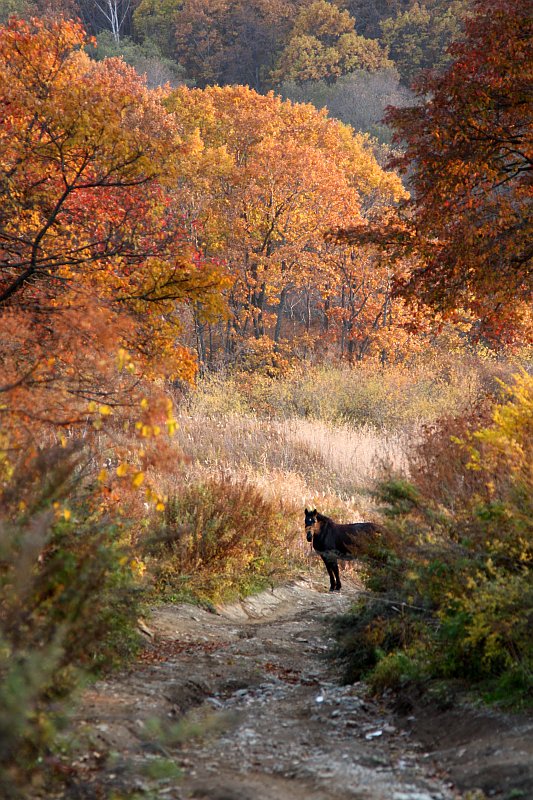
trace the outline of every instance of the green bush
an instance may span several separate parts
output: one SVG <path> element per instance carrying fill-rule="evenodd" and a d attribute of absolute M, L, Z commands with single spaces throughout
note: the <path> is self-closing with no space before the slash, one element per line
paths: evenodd
<path fill-rule="evenodd" d="M 533 377 L 521 372 L 505 390 L 503 399 L 477 407 L 469 418 L 448 418 L 426 430 L 424 439 L 410 457 L 410 480 L 403 476 L 383 482 L 377 492 L 387 520 L 389 554 L 384 566 L 368 561 L 369 586 L 380 593 L 383 600 L 398 608 L 414 609 L 403 616 L 381 611 L 376 603 L 364 603 L 340 638 L 349 645 L 341 655 L 356 678 L 374 671 L 370 678 L 376 688 L 392 681 L 401 655 L 411 658 L 415 650 L 417 667 L 429 678 L 458 680 L 476 686 L 488 696 L 504 700 L 503 686 L 513 687 L 509 700 L 518 705 L 529 705 L 533 698 L 533 582 L 532 577 L 533 551 Z"/>
<path fill-rule="evenodd" d="M 383 658 L 395 653 L 400 649 L 408 649 L 418 639 L 421 627 L 421 610 L 405 604 L 400 601 L 396 602 L 389 597 L 383 598 L 370 597 L 360 599 L 347 614 L 339 616 L 334 620 L 334 630 L 336 641 L 334 655 L 343 665 L 345 682 L 350 683 L 370 675 Z"/>
<path fill-rule="evenodd" d="M 13 476 L 2 494 L 7 514 L 0 522 L 0 793 L 6 797 L 23 797 L 27 783 L 43 776 L 43 767 L 70 706 L 72 693 L 91 675 L 114 666 L 135 652 L 138 646 L 136 626 L 139 610 L 139 591 L 131 567 L 131 555 L 124 541 L 124 532 L 95 510 L 90 487 L 83 487 L 84 455 L 79 452 L 65 452 L 61 450 L 42 454 L 35 464 L 25 465 L 24 474 Z"/>

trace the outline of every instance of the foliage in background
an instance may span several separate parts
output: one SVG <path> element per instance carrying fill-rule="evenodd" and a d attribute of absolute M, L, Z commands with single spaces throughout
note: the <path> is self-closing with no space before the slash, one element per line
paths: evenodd
<path fill-rule="evenodd" d="M 462 351 L 440 352 L 436 350 L 418 358 L 408 365 L 382 367 L 373 363 L 351 367 L 329 364 L 294 366 L 283 374 L 270 374 L 258 365 L 255 370 L 235 370 L 225 375 L 209 374 L 199 381 L 195 392 L 188 395 L 187 403 L 191 413 L 202 412 L 209 416 L 228 414 L 255 414 L 276 419 L 307 418 L 331 423 L 370 427 L 379 430 L 413 429 L 418 425 L 430 423 L 447 414 L 467 412 L 485 392 L 494 390 L 497 378 L 507 378 L 513 368 L 511 363 L 473 354 Z"/>
<path fill-rule="evenodd" d="M 437 8 L 415 2 L 395 17 L 390 17 L 381 21 L 382 40 L 405 85 L 410 85 L 422 70 L 432 69 L 441 70 L 451 60 L 447 49 L 453 41 L 459 39 L 462 33 L 462 21 L 468 10 L 468 0 L 453 0 L 453 2 L 441 2 Z"/>
<path fill-rule="evenodd" d="M 99 61 L 109 58 L 121 58 L 128 64 L 134 68 L 138 74 L 145 77 L 148 88 L 155 88 L 166 85 L 176 86 L 186 82 L 184 69 L 174 60 L 164 56 L 156 43 L 149 39 L 140 44 L 129 37 L 123 37 L 118 44 L 109 31 L 102 31 L 97 38 L 97 45 L 94 51 L 94 57 Z"/>
<path fill-rule="evenodd" d="M 302 5 L 296 17 L 286 45 L 279 57 L 275 68 L 272 73 L 272 81 L 277 84 L 287 81 L 302 82 L 323 80 L 332 81 L 355 70 L 367 70 L 371 72 L 393 66 L 385 51 L 376 40 L 366 39 L 356 33 L 355 21 L 348 11 L 339 9 L 336 5 L 325 0 L 313 0 L 308 4 Z"/>
<path fill-rule="evenodd" d="M 533 378 L 523 371 L 505 389 L 506 396 L 493 404 L 485 403 L 467 419 L 447 419 L 428 429 L 423 441 L 410 458 L 410 479 L 396 479 L 382 485 L 379 492 L 396 544 L 390 550 L 388 568 L 369 564 L 369 586 L 382 593 L 369 604 L 364 603 L 339 625 L 340 650 L 352 679 L 374 669 L 369 679 L 379 686 L 397 686 L 414 677 L 452 679 L 481 686 L 490 698 L 521 704 L 530 705 L 533 667 L 531 628 L 533 621 L 533 505 Z"/>
<path fill-rule="evenodd" d="M 287 81 L 282 83 L 279 88 L 281 95 L 295 102 L 310 102 L 318 108 L 327 108 L 328 114 L 351 126 L 357 131 L 367 133 L 381 143 L 391 144 L 392 132 L 383 122 L 383 117 L 388 106 L 401 107 L 412 103 L 412 95 L 410 91 L 399 84 L 399 75 L 396 69 L 390 68 L 369 72 L 362 70 L 355 70 L 331 83 L 324 80 L 306 82 L 302 84 Z"/>
<path fill-rule="evenodd" d="M 141 0 L 133 14 L 133 30 L 124 32 L 142 42 L 153 41 L 165 55 L 184 65 L 190 78 L 203 87 L 212 84 L 243 84 L 262 92 L 283 80 L 305 81 L 325 79 L 333 83 L 341 76 L 360 69 L 373 71 L 394 63 L 406 84 L 422 68 L 440 66 L 445 62 L 447 45 L 460 34 L 462 17 L 467 7 L 465 0 L 456 0 L 451 4 L 442 0 L 427 0 L 422 5 L 414 0 L 389 0 L 370 3 L 351 0 L 342 4 L 313 0 L 239 0 L 228 5 L 220 0 L 165 0 L 161 2 Z"/>
<path fill-rule="evenodd" d="M 370 140 L 310 105 L 296 105 L 273 95 L 262 96 L 245 87 L 209 87 L 203 90 L 180 87 L 168 97 L 167 106 L 173 111 L 182 136 L 197 143 L 180 181 L 183 214 L 196 244 L 209 259 L 222 259 L 234 281 L 227 295 L 231 318 L 216 325 L 194 318 L 194 332 L 199 360 L 203 368 L 230 362 L 254 369 L 262 361 L 270 361 L 274 372 L 282 373 L 291 359 L 305 360 L 309 354 L 340 356 L 351 362 L 378 355 L 382 361 L 396 362 L 422 346 L 432 322 L 421 307 L 419 316 L 407 311 L 402 301 L 392 302 L 390 265 L 371 247 L 354 249 L 325 240 L 325 231 L 339 227 L 346 218 L 363 220 L 379 211 L 390 214 L 405 193 L 395 174 L 382 169 L 376 160 Z"/>

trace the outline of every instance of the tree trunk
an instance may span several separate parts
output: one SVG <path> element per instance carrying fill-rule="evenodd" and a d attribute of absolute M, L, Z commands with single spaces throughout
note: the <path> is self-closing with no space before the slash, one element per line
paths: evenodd
<path fill-rule="evenodd" d="M 276 314 L 276 322 L 274 334 L 274 341 L 276 345 L 278 344 L 280 337 L 282 325 L 285 302 L 289 290 L 289 286 L 285 286 L 281 289 L 278 306 Z"/>

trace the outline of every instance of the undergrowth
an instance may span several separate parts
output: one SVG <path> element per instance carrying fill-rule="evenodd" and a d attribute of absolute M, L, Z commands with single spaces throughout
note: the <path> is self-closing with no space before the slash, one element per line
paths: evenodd
<path fill-rule="evenodd" d="M 250 483 L 221 476 L 183 485 L 168 498 L 163 522 L 156 534 L 150 552 L 148 565 L 154 581 L 155 592 L 159 597 L 177 600 L 189 597 L 215 603 L 247 595 L 273 585 L 294 571 L 294 560 L 290 553 L 290 541 L 295 529 L 295 520 L 293 515 L 281 510 L 277 504 L 265 498 L 259 490 Z"/>
<path fill-rule="evenodd" d="M 459 413 L 468 408 L 483 394 L 495 386 L 495 378 L 509 375 L 509 364 L 494 359 L 441 354 L 415 363 L 383 366 L 366 364 L 347 366 L 327 364 L 296 366 L 275 377 L 260 372 L 234 371 L 224 375 L 213 374 L 205 376 L 194 393 L 189 396 L 189 409 L 192 414 L 200 413 L 205 416 L 248 415 L 281 419 L 306 418 L 336 425 L 346 423 L 353 426 L 369 426 L 377 430 L 395 430 L 434 421 L 446 414 Z"/>
<path fill-rule="evenodd" d="M 19 474 L 13 476 L 2 496 L 5 513 L 0 523 L 0 795 L 7 798 L 24 798 L 29 784 L 45 792 L 53 790 L 54 780 L 63 780 L 62 764 L 54 755 L 58 735 L 67 720 L 73 696 L 89 679 L 133 657 L 139 645 L 136 627 L 142 593 L 135 572 L 125 526 L 116 515 L 113 521 L 98 512 L 91 489 L 82 480 L 87 454 L 73 446 L 69 451 L 62 448 L 45 451 Z"/>
<path fill-rule="evenodd" d="M 533 700 L 533 582 L 532 577 L 533 543 L 533 377 L 521 372 L 505 390 L 502 399 L 482 404 L 466 418 L 447 418 L 429 428 L 409 459 L 410 478 L 390 479 L 379 486 L 377 496 L 382 503 L 390 538 L 387 564 L 367 563 L 369 586 L 377 593 L 373 600 L 361 600 L 351 613 L 336 622 L 337 654 L 344 661 L 347 681 L 365 676 L 376 689 L 398 689 L 407 682 L 435 680 L 459 681 L 466 687 L 473 687 L 488 699 L 513 707 L 530 706 Z"/>

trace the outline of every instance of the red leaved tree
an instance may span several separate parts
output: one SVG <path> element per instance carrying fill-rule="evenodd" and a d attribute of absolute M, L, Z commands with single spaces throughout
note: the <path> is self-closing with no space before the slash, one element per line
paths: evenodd
<path fill-rule="evenodd" d="M 387 225 L 356 229 L 343 233 L 350 241 L 370 239 L 403 253 L 407 250 L 416 255 L 419 263 L 399 288 L 407 296 L 418 298 L 446 312 L 463 306 L 484 321 L 484 330 L 502 337 L 528 316 L 527 303 L 531 299 L 532 273 L 531 175 L 533 154 L 531 89 L 532 81 L 532 3 L 509 0 L 475 0 L 472 16 L 466 20 L 465 38 L 449 48 L 454 61 L 443 73 L 424 73 L 414 85 L 420 102 L 410 108 L 390 108 L 386 121 L 395 129 L 395 141 L 403 146 L 403 152 L 392 164 L 406 173 L 412 194 L 399 219 Z"/>

